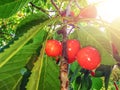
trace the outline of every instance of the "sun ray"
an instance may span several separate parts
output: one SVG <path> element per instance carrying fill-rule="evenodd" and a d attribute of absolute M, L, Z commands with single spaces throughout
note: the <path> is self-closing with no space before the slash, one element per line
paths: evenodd
<path fill-rule="evenodd" d="M 100 2 L 99 4 L 97 4 L 98 16 L 100 16 L 103 19 L 109 22 L 113 21 L 115 18 L 120 17 L 120 12 L 119 12 L 119 9 L 120 9 L 120 0 L 104 0 L 104 1 L 103 0 L 88 0 L 89 1 L 89 3 L 97 3 L 97 2 Z M 101 2 L 100 1 L 101 1 Z"/>

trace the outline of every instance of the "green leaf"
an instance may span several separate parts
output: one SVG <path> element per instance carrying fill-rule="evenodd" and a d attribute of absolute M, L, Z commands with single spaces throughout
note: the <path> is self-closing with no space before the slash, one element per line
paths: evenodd
<path fill-rule="evenodd" d="M 13 42 L 15 43 L 11 45 L 9 49 L 5 49 L 5 51 L 1 53 L 0 54 L 0 59 L 1 57 L 0 62 L 0 67 L 1 67 L 11 59 L 24 45 L 30 40 L 42 29 L 44 29 L 42 28 L 49 24 L 49 20 L 45 22 L 35 26 L 31 28 L 30 27 L 30 31 L 29 29 L 28 32 L 23 35 L 23 36 L 19 38 L 20 39 Z M 43 18 L 42 16 L 41 18 Z"/>
<path fill-rule="evenodd" d="M 35 14 L 33 14 L 28 16 L 19 23 L 16 30 L 15 37 L 14 36 L 13 40 L 10 41 L 7 45 L 0 49 L 0 51 L 1 53 L 4 49 L 9 48 L 10 45 L 14 43 L 14 41 L 20 37 L 21 36 L 32 28 L 32 27 L 37 25 L 43 22 L 44 22 L 44 21 L 49 19 L 47 15 L 42 12 L 39 13 Z M 28 43 L 32 42 L 32 41 L 31 39 Z M 43 19 L 43 17 L 44 17 L 44 18 Z"/>
<path fill-rule="evenodd" d="M 89 71 L 84 69 L 79 70 L 79 73 L 76 73 L 76 78 L 74 78 L 74 81 L 72 82 L 72 85 L 73 85 L 73 90 L 90 90 L 91 87 L 92 85 L 91 77 L 89 76 Z M 81 72 L 81 73 L 80 73 Z"/>
<path fill-rule="evenodd" d="M 2 59 L 6 58 L 7 60 L 4 64 L 0 69 L 0 85 L 1 83 L 0 88 L 2 90 L 4 90 L 4 88 L 9 88 L 5 90 L 13 90 L 13 88 L 15 89 L 20 82 L 22 78 L 22 76 L 24 72 L 22 72 L 20 71 L 24 69 L 21 68 L 25 67 L 28 62 L 31 58 L 32 55 L 36 53 L 36 51 L 40 46 L 42 43 L 44 39 L 45 32 L 46 31 L 43 30 L 39 31 L 33 39 L 33 43 L 25 45 L 26 46 L 21 47 L 21 48 L 18 52 L 14 53 L 14 51 L 12 52 L 8 50 L 12 50 L 10 49 L 14 47 L 10 47 L 2 53 L 6 53 L 7 55 L 6 57 L 4 54 L 0 54 L 0 55 L 4 57 L 0 58 Z M 18 45 L 18 49 L 19 47 L 22 43 Z M 5 61 L 3 60 L 4 61 L 0 63 L 0 65 Z M 19 40 L 21 41 L 20 39 L 17 41 L 15 42 L 19 42 Z M 9 56 L 12 54 L 13 54 L 13 56 Z M 10 53 L 5 52 L 7 51 Z M 34 33 L 34 32 L 35 31 L 31 32 Z M 12 45 L 14 46 L 14 44 Z M 8 57 L 10 58 L 7 58 Z"/>
<path fill-rule="evenodd" d="M 78 69 L 79 69 L 79 70 L 76 71 L 80 72 L 79 71 L 80 69 L 78 62 L 76 61 L 71 64 L 70 65 L 70 70 L 74 73 L 76 69 Z"/>
<path fill-rule="evenodd" d="M 84 75 L 81 80 L 81 85 L 80 90 L 90 90 L 92 83 L 90 76 L 87 76 L 87 77 Z"/>
<path fill-rule="evenodd" d="M 102 88 L 103 84 L 103 82 L 101 78 L 91 77 L 92 83 L 92 90 L 100 90 Z"/>
<path fill-rule="evenodd" d="M 73 35 L 74 37 L 79 39 L 82 47 L 91 46 L 92 46 L 99 50 L 99 51 L 101 55 L 101 61 L 102 59 L 101 63 L 107 65 L 114 65 L 116 62 L 112 55 L 111 45 L 110 40 L 107 34 L 101 31 L 99 30 L 101 29 L 91 26 L 87 26 L 85 27 L 80 27 L 80 30 L 76 30 Z"/>
<path fill-rule="evenodd" d="M 27 33 L 23 33 L 25 34 L 17 40 L 13 42 L 11 46 L 10 44 L 10 47 L 5 49 L 3 53 L 2 51 L 0 54 L 0 89 L 3 90 L 16 90 L 17 87 L 18 89 L 22 78 L 23 72 L 24 74 L 23 70 L 21 73 L 21 69 L 22 71 L 24 66 L 25 67 L 28 62 L 31 58 L 36 52 L 41 45 L 44 40 L 45 37 L 43 36 L 46 36 L 46 30 L 45 30 L 42 28 L 49 24 L 49 20 L 45 22 L 35 26 L 29 29 Z M 28 44 L 29 39 L 30 41 L 32 38 L 33 42 L 29 43 Z"/>
<path fill-rule="evenodd" d="M 74 90 L 79 90 L 81 82 L 81 76 L 79 75 L 76 79 L 74 83 Z"/>
<path fill-rule="evenodd" d="M 41 25 L 38 25 L 34 27 L 26 33 L 25 32 L 24 36 L 20 37 L 19 40 L 15 41 L 14 44 L 9 47 L 11 48 L 6 49 L 4 52 L 0 53 L 0 68 L 8 62 L 20 49 L 32 38 L 39 32 L 40 28 L 42 28 Z"/>
<path fill-rule="evenodd" d="M 39 90 L 49 90 L 50 87 L 51 89 L 52 90 L 60 90 L 60 83 L 59 74 L 60 76 L 59 71 L 59 67 L 56 63 L 56 61 L 49 57 L 45 57 L 43 64 L 42 70 L 39 83 Z"/>
<path fill-rule="evenodd" d="M 108 65 L 100 65 L 95 71 L 95 77 L 104 77 L 105 90 L 109 89 L 108 88 L 109 81 L 110 77 L 113 67 L 114 66 Z"/>
<path fill-rule="evenodd" d="M 47 15 L 45 13 L 41 12 L 40 13 L 34 14 L 28 16 L 23 20 L 21 21 L 16 30 L 16 34 L 15 32 L 16 37 L 22 36 L 25 32 L 27 32 L 28 29 L 29 31 L 31 27 L 32 28 L 34 26 L 39 24 L 40 23 L 45 21 L 49 19 Z"/>
<path fill-rule="evenodd" d="M 69 74 L 70 79 L 70 83 L 74 83 L 72 82 L 74 81 L 76 77 L 80 75 L 80 69 L 81 69 L 77 62 L 73 62 L 75 63 L 70 64 L 69 69 L 70 69 Z"/>
<path fill-rule="evenodd" d="M 10 48 L 6 48 L 3 52 L 0 53 L 0 89 L 3 90 L 16 90 L 17 87 L 18 89 L 22 78 L 23 72 L 21 72 L 22 68 L 25 67 L 28 62 L 36 52 L 41 45 L 44 40 L 46 40 L 46 32 L 48 28 L 47 29 L 48 24 L 50 24 L 54 22 L 57 22 L 55 21 L 59 19 L 50 20 L 52 19 L 48 20 L 33 27 L 28 30 L 26 34 L 25 32 L 19 39 L 14 41 L 14 43 L 13 43 L 8 47 Z M 32 39 L 32 42 L 29 41 Z"/>
<path fill-rule="evenodd" d="M 17 12 L 32 0 L 1 0 L 0 3 L 0 18 L 7 18 L 16 13 Z"/>
<path fill-rule="evenodd" d="M 32 73 L 29 79 L 29 81 L 27 85 L 27 90 L 34 90 L 32 89 L 37 90 L 50 90 L 48 89 L 55 90 L 59 90 L 60 88 L 60 84 L 58 76 L 59 78 L 59 69 L 54 60 L 53 62 L 53 59 L 49 58 L 48 58 L 45 56 L 44 58 L 44 47 L 43 47 L 40 53 L 40 55 L 37 61 L 34 65 L 33 70 L 32 68 Z"/>

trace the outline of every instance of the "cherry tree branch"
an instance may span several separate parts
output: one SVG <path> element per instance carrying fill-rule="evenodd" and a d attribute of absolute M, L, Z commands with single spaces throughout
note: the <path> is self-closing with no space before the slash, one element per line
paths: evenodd
<path fill-rule="evenodd" d="M 62 29 L 63 41 L 62 42 L 63 46 L 62 57 L 60 61 L 61 62 L 60 65 L 60 76 L 61 86 L 61 90 L 68 90 L 69 89 L 69 85 L 68 72 L 68 61 L 67 48 L 67 37 L 68 39 L 67 34 L 67 26 L 68 22 L 69 21 L 65 20 L 62 22 L 66 25 L 65 26 L 64 25 Z M 67 17 L 70 13 L 71 6 L 70 6 L 73 0 L 70 0 L 66 9 L 66 15 Z"/>
<path fill-rule="evenodd" d="M 62 57 L 60 61 L 60 76 L 61 86 L 61 90 L 68 90 L 69 81 L 68 76 L 68 68 L 67 55 L 67 49 L 66 51 L 67 45 L 66 43 L 67 39 L 67 34 L 66 30 L 67 26 L 64 26 L 62 29 L 63 41 L 62 42 L 63 46 Z"/>

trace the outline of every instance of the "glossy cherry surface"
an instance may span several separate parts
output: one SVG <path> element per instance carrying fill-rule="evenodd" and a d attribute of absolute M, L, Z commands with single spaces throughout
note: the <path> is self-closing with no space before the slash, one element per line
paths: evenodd
<path fill-rule="evenodd" d="M 74 39 L 70 40 L 68 40 L 67 43 L 67 51 L 68 59 L 68 63 L 71 63 L 75 61 L 77 52 L 78 52 L 80 48 L 80 44 L 78 40 Z"/>
<path fill-rule="evenodd" d="M 62 51 L 62 46 L 61 42 L 60 42 L 56 40 L 48 40 L 46 43 L 45 51 L 48 56 L 56 57 L 57 56 L 61 55 Z"/>
<path fill-rule="evenodd" d="M 100 64 L 101 60 L 100 54 L 97 49 L 94 48 L 90 46 L 86 47 L 85 47 L 79 50 L 78 54 L 77 52 L 77 57 L 76 57 L 78 62 L 81 67 L 86 69 L 89 70 L 93 70 L 97 68 Z"/>

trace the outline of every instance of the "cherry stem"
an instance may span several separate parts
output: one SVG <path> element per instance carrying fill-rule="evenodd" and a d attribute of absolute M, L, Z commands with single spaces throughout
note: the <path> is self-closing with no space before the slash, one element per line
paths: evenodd
<path fill-rule="evenodd" d="M 114 80 L 114 85 L 116 89 L 117 90 L 119 90 L 117 85 L 115 81 Z"/>

